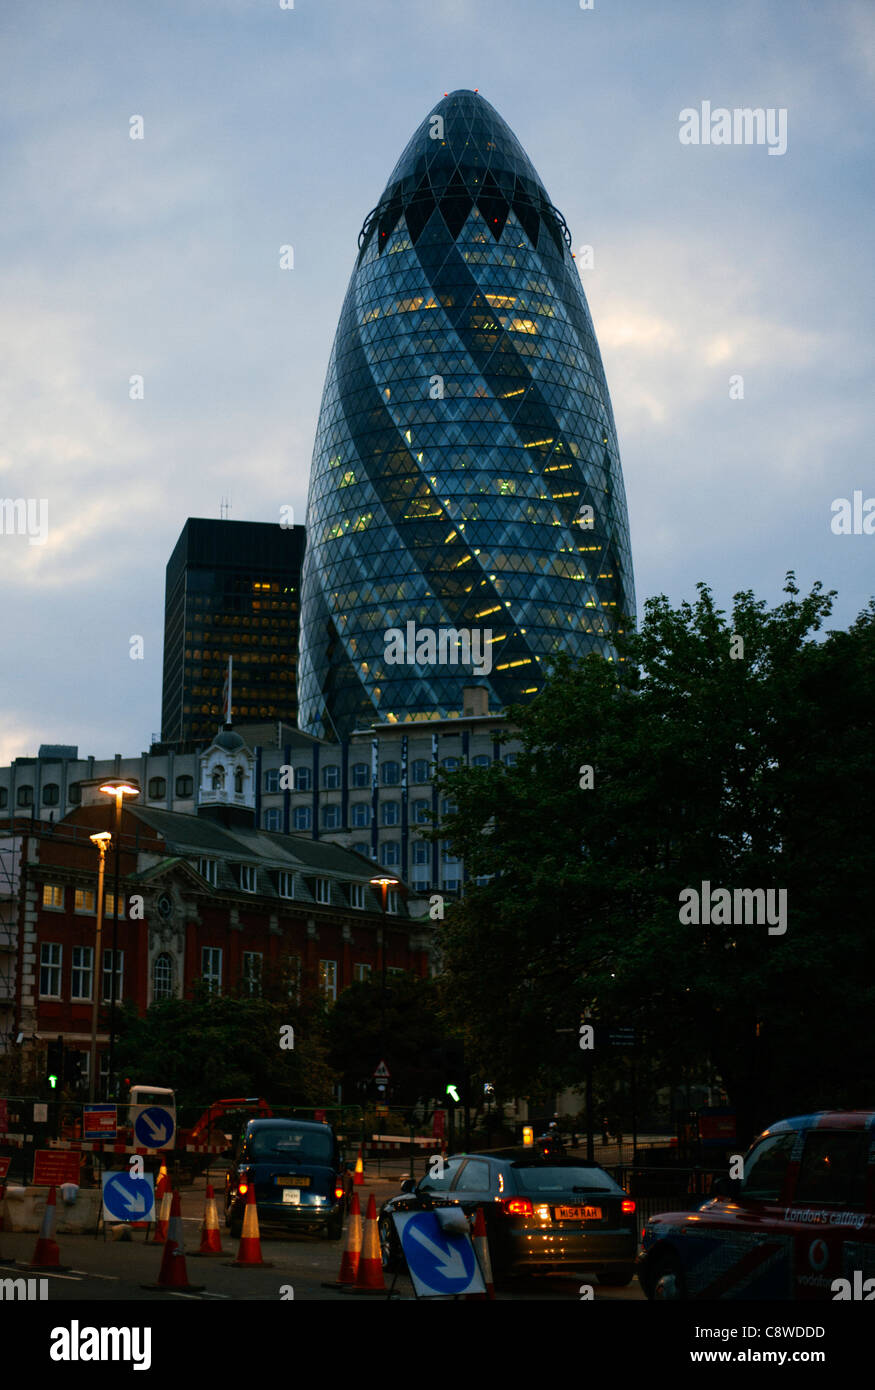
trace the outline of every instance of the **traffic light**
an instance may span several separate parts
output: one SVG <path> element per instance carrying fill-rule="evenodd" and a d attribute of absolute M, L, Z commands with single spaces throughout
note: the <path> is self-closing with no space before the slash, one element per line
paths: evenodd
<path fill-rule="evenodd" d="M 63 1075 L 65 1084 L 77 1087 L 81 1084 L 82 1078 L 81 1071 L 82 1055 L 79 1051 L 67 1050 L 64 1055 Z"/>
<path fill-rule="evenodd" d="M 451 1040 L 429 1053 L 429 1070 L 433 1071 L 438 1079 L 438 1092 L 442 1103 L 452 1105 L 460 1103 L 464 1098 L 466 1090 L 467 1076 L 464 1057 L 464 1044 L 459 1040 Z"/>
<path fill-rule="evenodd" d="M 63 1038 L 60 1034 L 55 1041 L 50 1041 L 47 1050 L 47 1059 L 46 1078 L 50 1089 L 56 1089 L 59 1081 L 64 1073 L 64 1053 Z"/>

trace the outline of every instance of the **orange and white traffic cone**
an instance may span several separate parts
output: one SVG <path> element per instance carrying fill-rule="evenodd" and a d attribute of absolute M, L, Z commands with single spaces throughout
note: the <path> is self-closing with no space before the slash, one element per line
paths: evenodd
<path fill-rule="evenodd" d="M 180 1195 L 178 1190 L 173 1190 L 167 1237 L 164 1247 L 157 1283 L 141 1287 L 152 1289 L 188 1289 L 194 1291 L 200 1291 L 205 1286 L 189 1284 L 185 1260 Z"/>
<path fill-rule="evenodd" d="M 164 1244 L 167 1239 L 168 1227 L 171 1211 L 172 1193 L 166 1165 L 162 1162 L 159 1172 L 155 1192 L 155 1203 L 158 1217 L 155 1223 L 155 1230 L 150 1242 Z"/>
<path fill-rule="evenodd" d="M 383 1273 L 375 1200 L 373 1192 L 369 1197 L 364 1226 L 361 1253 L 355 1285 L 355 1293 L 380 1293 L 386 1291 Z"/>
<path fill-rule="evenodd" d="M 54 1239 L 56 1212 L 56 1187 L 52 1186 L 49 1193 L 39 1235 L 29 1269 L 66 1269 L 70 1266 L 61 1266 L 58 1246 Z"/>
<path fill-rule="evenodd" d="M 214 1256 L 223 1254 L 214 1191 L 211 1185 L 207 1183 L 204 1218 L 201 1228 L 201 1238 L 199 1251 L 193 1252 L 193 1256 Z"/>
<path fill-rule="evenodd" d="M 362 1147 L 360 1146 L 354 1169 L 353 1182 L 354 1187 L 364 1185 L 364 1169 Z"/>
<path fill-rule="evenodd" d="M 359 1268 L 362 1243 L 362 1221 L 358 1194 L 354 1192 L 348 1220 L 346 1245 L 343 1252 L 338 1280 L 333 1283 L 324 1281 L 322 1286 L 332 1288 L 355 1285 Z"/>
<path fill-rule="evenodd" d="M 254 1188 L 254 1183 L 249 1183 L 242 1227 L 241 1239 L 236 1260 L 228 1263 L 237 1267 L 250 1267 L 255 1266 L 270 1267 L 269 1263 L 263 1260 L 260 1243 L 260 1237 Z"/>
<path fill-rule="evenodd" d="M 473 1293 L 466 1295 L 466 1299 L 483 1300 L 495 1300 L 495 1293 L 488 1237 L 484 1215 L 482 1207 L 477 1207 L 473 1231 L 473 1245 L 482 1276 L 486 1289 L 485 1293 Z"/>

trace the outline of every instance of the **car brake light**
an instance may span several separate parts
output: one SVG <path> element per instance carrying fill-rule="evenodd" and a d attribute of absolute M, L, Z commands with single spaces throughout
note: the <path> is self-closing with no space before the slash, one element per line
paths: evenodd
<path fill-rule="evenodd" d="M 522 1199 L 506 1197 L 499 1199 L 499 1204 L 508 1215 L 521 1216 L 534 1216 L 534 1211 L 533 1203 L 528 1199 Z"/>
<path fill-rule="evenodd" d="M 248 1191 L 248 1183 L 244 1182 L 240 1182 L 238 1186 L 238 1193 L 241 1195 L 245 1195 Z"/>
<path fill-rule="evenodd" d="M 636 1208 L 636 1204 L 634 1200 L 624 1199 L 621 1204 L 621 1210 L 623 1214 L 631 1214 L 635 1212 Z"/>
<path fill-rule="evenodd" d="M 343 1186 L 337 1185 L 335 1188 L 335 1198 L 338 1200 L 342 1199 L 345 1195 L 345 1190 Z"/>

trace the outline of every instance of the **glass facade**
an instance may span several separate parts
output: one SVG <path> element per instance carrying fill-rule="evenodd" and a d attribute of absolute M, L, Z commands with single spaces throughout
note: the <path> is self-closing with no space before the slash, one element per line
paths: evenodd
<path fill-rule="evenodd" d="M 625 497 L 612 410 L 595 335 L 565 226 L 518 141 L 496 111 L 477 93 L 458 90 L 439 102 L 411 139 L 360 234 L 360 250 L 343 306 L 327 372 L 310 479 L 298 686 L 300 727 L 324 737 L 342 737 L 376 719 L 392 722 L 460 715 L 464 684 L 487 685 L 491 708 L 531 698 L 541 686 L 553 652 L 613 654 L 612 633 L 635 608 Z M 422 631 L 449 635 L 449 646 L 421 645 Z M 387 646 L 390 628 L 404 633 L 403 655 Z M 471 633 L 471 649 L 452 645 L 454 633 Z"/>
<path fill-rule="evenodd" d="M 223 691 L 229 657 L 233 657 L 233 721 L 281 719 L 294 724 L 297 712 L 296 663 L 301 568 L 305 544 L 304 528 L 258 523 L 190 518 L 185 525 L 166 569 L 162 739 L 168 742 L 211 739 L 222 720 Z"/>

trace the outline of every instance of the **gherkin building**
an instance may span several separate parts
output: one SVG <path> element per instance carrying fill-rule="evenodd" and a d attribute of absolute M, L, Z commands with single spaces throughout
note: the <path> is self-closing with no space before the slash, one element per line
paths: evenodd
<path fill-rule="evenodd" d="M 611 637 L 635 611 L 627 512 L 614 420 L 599 350 L 566 225 L 512 131 L 482 95 L 462 89 L 447 96 L 426 116 L 399 159 L 377 206 L 366 216 L 327 371 L 310 477 L 299 652 L 299 723 L 310 734 L 337 739 L 370 724 L 460 716 L 463 686 L 486 686 L 489 712 L 531 699 L 542 687 L 555 652 L 615 654 Z"/>

